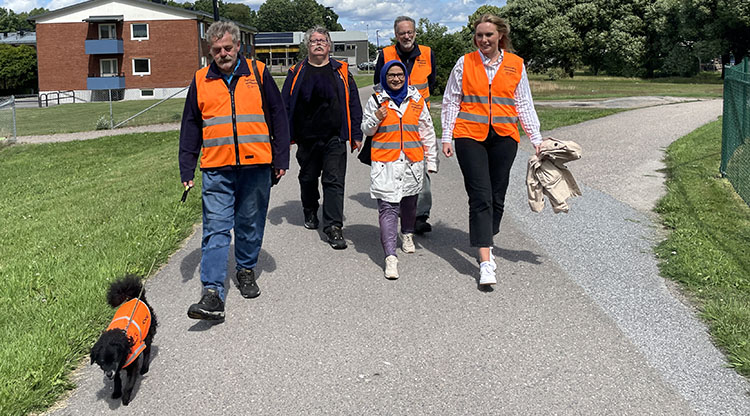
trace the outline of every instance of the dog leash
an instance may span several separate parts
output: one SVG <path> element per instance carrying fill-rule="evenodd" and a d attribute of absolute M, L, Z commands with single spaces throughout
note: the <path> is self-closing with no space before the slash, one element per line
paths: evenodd
<path fill-rule="evenodd" d="M 178 213 L 186 200 L 189 192 L 192 187 L 188 185 L 186 185 L 179 203 L 174 211 L 172 219 L 170 223 L 170 231 L 173 227 Z M 131 323 L 132 323 L 133 317 L 139 304 L 141 303 L 141 299 L 144 289 L 145 284 L 142 284 L 138 295 L 136 299 L 137 301 L 135 304 L 128 320 L 128 322 L 124 330 L 127 334 L 127 332 Z M 159 249 L 156 254 L 160 253 L 167 238 L 168 234 L 165 234 L 165 236 L 161 241 Z M 156 257 L 154 257 L 153 261 L 148 272 L 147 272 L 146 276 L 149 276 L 153 270 L 156 262 Z"/>

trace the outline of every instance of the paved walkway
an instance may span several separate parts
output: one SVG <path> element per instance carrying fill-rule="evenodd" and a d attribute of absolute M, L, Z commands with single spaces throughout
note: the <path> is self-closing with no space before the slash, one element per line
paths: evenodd
<path fill-rule="evenodd" d="M 433 178 L 433 232 L 417 239 L 417 254 L 399 256 L 402 279 L 388 282 L 383 277 L 376 207 L 368 192 L 369 170 L 351 155 L 347 178 L 344 233 L 350 248 L 339 252 L 329 249 L 320 232 L 303 229 L 295 167 L 273 190 L 264 243 L 259 263 L 261 297 L 250 301 L 242 298 L 231 281 L 227 302 L 227 322 L 215 326 L 186 318 L 186 308 L 199 299 L 200 236 L 196 233 L 147 284 L 148 297 L 160 321 L 150 373 L 138 382 L 133 400 L 127 408 L 108 398 L 112 388 L 95 366 L 84 366 L 75 375 L 79 387 L 52 414 L 59 415 L 128 414 L 194 415 L 397 414 L 408 415 L 459 414 L 745 415 L 750 414 L 749 383 L 729 368 L 691 309 L 661 277 L 651 251 L 658 229 L 649 211 L 662 192 L 660 170 L 664 146 L 721 114 L 720 100 L 642 108 L 546 133 L 558 138 L 578 141 L 584 147 L 583 159 L 569 165 L 582 187 L 583 196 L 573 200 L 570 214 L 531 213 L 525 200 L 524 175 L 530 146 L 524 142 L 515 163 L 501 232 L 496 239 L 500 281 L 493 291 L 478 290 L 475 251 L 468 247 L 468 216 L 461 176 L 455 159 L 441 159 L 440 172 Z"/>

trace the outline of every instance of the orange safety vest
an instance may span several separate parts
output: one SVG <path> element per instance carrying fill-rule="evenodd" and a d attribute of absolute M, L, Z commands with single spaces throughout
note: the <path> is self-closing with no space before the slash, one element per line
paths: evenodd
<path fill-rule="evenodd" d="M 431 58 L 431 50 L 428 46 L 418 45 L 420 53 L 416 58 L 409 75 L 409 85 L 415 86 L 430 107 L 430 96 L 428 78 L 432 71 Z M 396 49 L 396 45 L 392 45 L 387 47 L 383 48 L 384 63 L 393 60 L 400 60 Z"/>
<path fill-rule="evenodd" d="M 351 120 L 350 109 L 349 104 L 350 98 L 348 80 L 348 63 L 338 60 L 334 60 L 342 65 L 338 68 L 338 73 L 343 83 L 345 95 L 345 104 L 347 119 L 347 130 L 349 133 L 349 142 L 352 143 Z M 295 73 L 290 90 L 290 97 L 291 97 L 302 67 L 304 61 L 288 69 L 294 73 Z"/>
<path fill-rule="evenodd" d="M 227 166 L 261 164 L 272 164 L 272 154 L 269 129 L 264 116 L 260 91 L 263 82 L 258 82 L 253 74 L 239 76 L 234 92 L 230 92 L 223 79 L 206 79 L 209 66 L 197 71 L 195 78 L 198 105 L 203 119 L 203 133 L 202 154 L 200 164 L 201 168 L 215 168 Z M 259 72 L 263 74 L 264 64 L 257 62 Z M 251 61 L 247 59 L 247 65 L 251 66 Z"/>
<path fill-rule="evenodd" d="M 133 299 L 121 305 L 116 311 L 113 319 L 106 330 L 117 329 L 121 329 L 127 332 L 125 334 L 133 340 L 133 345 L 123 368 L 131 364 L 140 354 L 144 350 L 146 346 L 144 341 L 148 334 L 151 323 L 151 312 L 147 305 L 143 302 L 137 299 Z M 135 307 L 135 314 L 133 311 Z"/>
<path fill-rule="evenodd" d="M 462 86 L 463 97 L 453 132 L 453 138 L 471 138 L 478 141 L 483 141 L 488 137 L 490 124 L 499 136 L 511 136 L 515 141 L 520 142 L 520 137 L 517 126 L 518 114 L 516 110 L 514 97 L 516 87 L 521 79 L 523 67 L 523 59 L 516 55 L 505 51 L 503 59 L 491 83 L 489 81 L 479 51 L 464 55 Z"/>
<path fill-rule="evenodd" d="M 403 115 L 399 117 L 395 109 L 389 107 L 385 99 L 383 103 L 387 110 L 386 116 L 381 122 L 376 133 L 372 136 L 371 155 L 372 161 L 385 162 L 391 162 L 398 159 L 402 150 L 411 162 L 424 161 L 424 152 L 418 129 L 420 115 L 424 105 L 422 96 L 417 102 L 407 97 L 409 103 Z"/>

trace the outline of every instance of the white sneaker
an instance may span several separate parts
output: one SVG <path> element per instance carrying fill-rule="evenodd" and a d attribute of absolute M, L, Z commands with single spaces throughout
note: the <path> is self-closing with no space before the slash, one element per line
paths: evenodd
<path fill-rule="evenodd" d="M 497 281 L 495 272 L 495 268 L 491 262 L 487 261 L 480 264 L 480 276 L 479 285 L 493 285 L 497 283 Z"/>
<path fill-rule="evenodd" d="M 497 267 L 495 259 L 495 256 L 492 251 L 494 247 L 490 246 L 489 248 L 490 254 L 490 259 L 489 261 L 494 269 L 498 268 Z"/>
<path fill-rule="evenodd" d="M 387 279 L 395 280 L 399 278 L 398 270 L 397 269 L 398 259 L 395 255 L 390 255 L 385 258 L 385 270 L 384 274 Z"/>
<path fill-rule="evenodd" d="M 413 234 L 411 233 L 407 233 L 405 234 L 401 234 L 402 244 L 402 251 L 405 253 L 414 253 L 416 248 L 413 239 Z"/>

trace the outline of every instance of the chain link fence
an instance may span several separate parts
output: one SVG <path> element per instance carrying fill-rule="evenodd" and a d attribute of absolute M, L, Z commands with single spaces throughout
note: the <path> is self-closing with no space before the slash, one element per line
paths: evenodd
<path fill-rule="evenodd" d="M 728 179 L 742 199 L 750 205 L 750 60 L 746 57 L 737 65 L 725 69 L 722 136 L 722 156 L 720 170 L 721 174 Z"/>
<path fill-rule="evenodd" d="M 7 144 L 14 143 L 16 140 L 16 122 L 15 99 L 14 95 L 9 97 L 0 97 L 0 146 Z"/>

